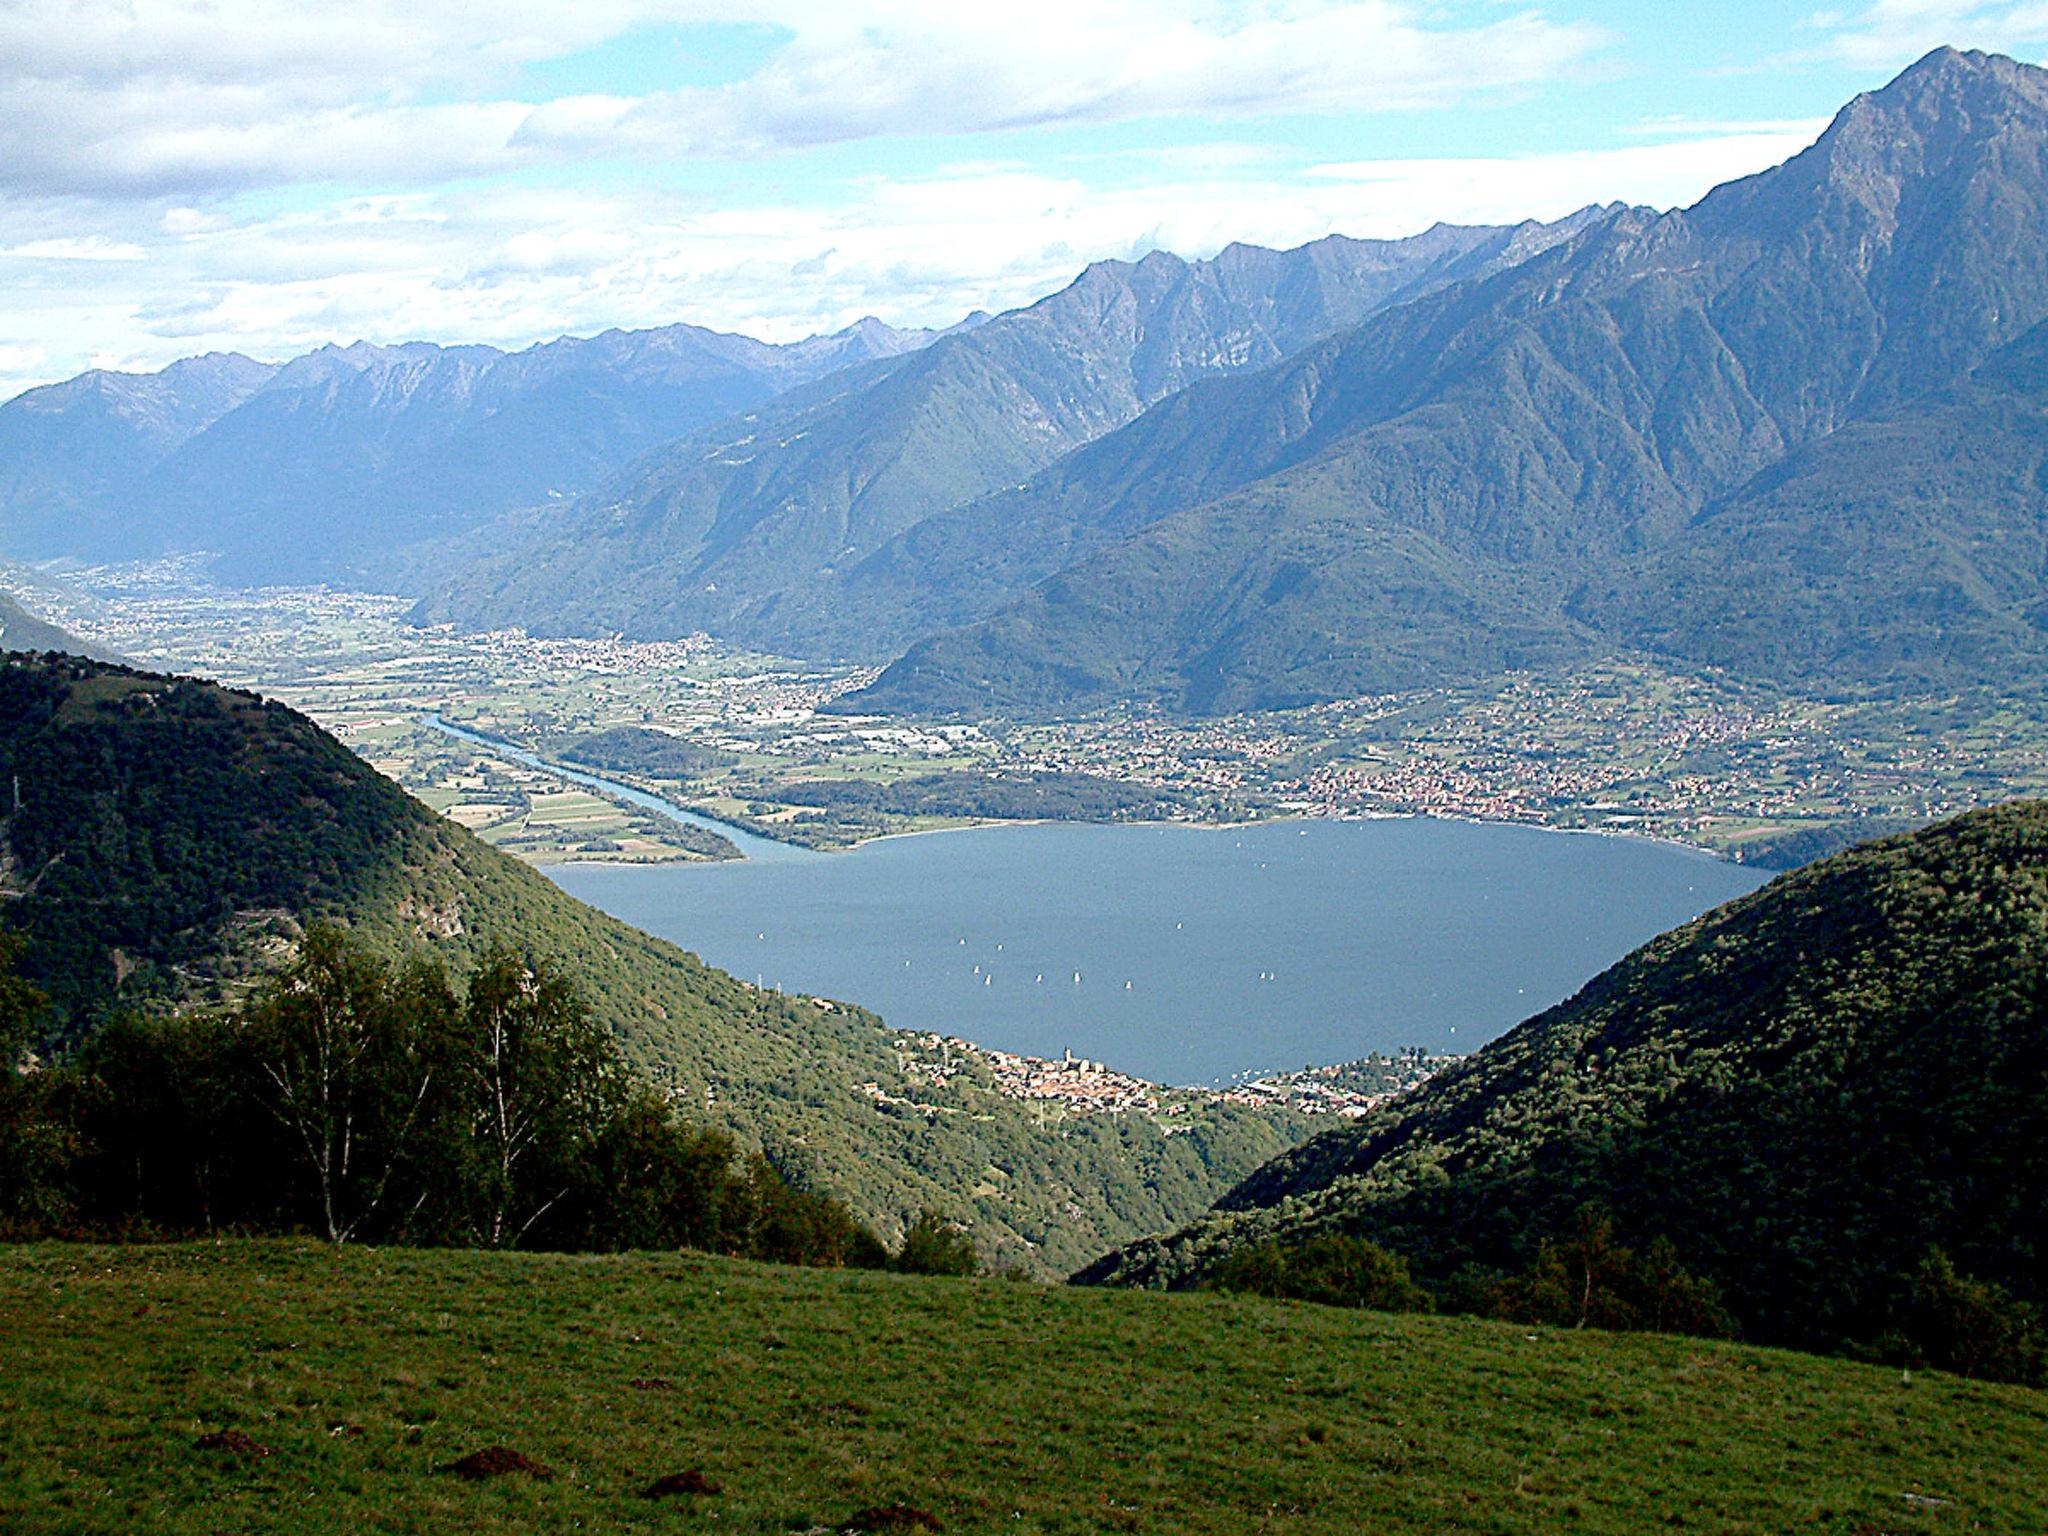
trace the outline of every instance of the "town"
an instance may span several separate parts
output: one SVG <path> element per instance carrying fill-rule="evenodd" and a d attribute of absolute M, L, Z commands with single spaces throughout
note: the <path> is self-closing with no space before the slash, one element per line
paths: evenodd
<path fill-rule="evenodd" d="M 584 859 L 654 861 L 719 855 L 714 841 L 539 768 L 452 741 L 432 724 L 440 719 L 553 756 L 582 734 L 623 726 L 661 733 L 696 748 L 703 764 L 687 777 L 633 777 L 634 784 L 753 831 L 832 849 L 880 835 L 1001 819 L 1003 798 L 992 794 L 981 814 L 960 787 L 1045 775 L 1159 791 L 1148 817 L 1210 823 L 1285 817 L 1431 816 L 1652 836 L 1770 865 L 1817 836 L 1850 840 L 2048 788 L 2048 695 L 1822 700 L 1671 671 L 1648 659 L 1340 701 L 1296 710 L 1197 718 L 1127 707 L 1053 720 L 924 721 L 820 711 L 871 682 L 875 668 L 758 656 L 698 635 L 677 640 L 569 639 L 410 626 L 402 598 L 329 589 L 213 590 L 184 565 L 77 571 L 62 591 L 37 594 L 60 620 L 142 664 L 194 672 L 262 692 L 306 711 L 392 778 L 487 838 L 537 863 Z M 821 804 L 811 786 L 912 784 L 948 775 L 950 813 Z"/>

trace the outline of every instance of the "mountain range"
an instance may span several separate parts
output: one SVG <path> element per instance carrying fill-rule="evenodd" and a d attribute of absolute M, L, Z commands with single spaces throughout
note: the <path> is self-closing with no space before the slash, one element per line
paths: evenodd
<path fill-rule="evenodd" d="M 890 663 L 847 711 L 1035 714 L 1130 700 L 1193 713 L 1292 705 L 1631 653 L 1832 695 L 1974 684 L 2031 689 L 2048 669 L 2048 519 L 2041 428 L 2048 313 L 2048 74 L 2004 57 L 1942 49 L 1845 107 L 1809 151 L 1678 211 L 1596 207 L 1554 224 L 1434 229 L 1412 238 L 1098 263 L 1040 302 L 933 337 L 871 325 L 786 349 L 682 327 L 502 352 L 428 347 L 327 349 L 277 369 L 231 357 L 200 358 L 146 378 L 92 374 L 0 406 L 0 552 L 100 558 L 208 548 L 227 579 L 369 581 L 422 595 L 418 619 L 657 639 L 703 630 L 761 649 Z"/>
<path fill-rule="evenodd" d="M 1137 261 L 1099 261 L 1059 292 L 886 367 L 835 377 L 655 452 L 575 509 L 554 538 L 490 561 L 423 606 L 423 615 L 484 624 L 515 622 L 548 632 L 672 635 L 703 629 L 784 651 L 885 656 L 931 624 L 929 614 L 884 614 L 872 600 L 867 561 L 900 534 L 951 508 L 1021 481 L 1203 378 L 1258 370 L 1370 314 L 1455 282 L 1511 266 L 1606 213 L 1593 209 L 1557 224 L 1499 228 L 1439 226 L 1411 239 L 1373 242 L 1332 237 L 1286 252 L 1234 244 L 1206 262 L 1154 252 Z"/>
<path fill-rule="evenodd" d="M 277 366 L 230 353 L 185 360 L 151 375 L 95 371 L 0 404 L 0 548 L 23 559 L 135 560 L 191 551 L 213 554 L 216 575 L 231 582 L 390 580 L 393 553 L 492 528 L 504 513 L 553 505 L 586 490 L 646 448 L 839 369 L 900 355 L 931 338 L 866 320 L 838 333 L 780 346 L 688 325 L 559 340 L 512 353 L 482 346 L 332 344 Z"/>
<path fill-rule="evenodd" d="M 2041 597 L 2048 533 L 2033 455 L 2040 324 L 2048 304 L 2048 73 L 2001 58 L 1943 50 L 1844 109 L 1814 147 L 1776 170 L 1720 188 L 1690 210 L 1620 213 L 1504 272 L 1395 307 L 1270 369 L 1189 389 L 1008 495 L 962 510 L 896 564 L 911 590 L 947 585 L 970 553 L 993 545 L 1014 568 L 979 623 L 917 643 L 854 708 L 1035 709 L 1137 696 L 1197 710 L 1284 705 L 1633 649 L 1773 679 L 1849 687 L 2038 679 L 2048 648 Z"/>

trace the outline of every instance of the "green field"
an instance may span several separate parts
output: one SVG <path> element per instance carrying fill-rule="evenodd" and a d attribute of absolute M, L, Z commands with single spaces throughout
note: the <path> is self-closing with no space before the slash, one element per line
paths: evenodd
<path fill-rule="evenodd" d="M 900 1504 L 929 1514 L 949 1532 L 1408 1532 L 2029 1533 L 2048 1527 L 2048 1394 L 1696 1340 L 1540 1330 L 1468 1320 L 1388 1316 L 1246 1300 L 781 1269 L 688 1255 L 582 1258 L 232 1243 L 165 1247 L 26 1246 L 0 1250 L 0 1527 L 10 1532 L 217 1532 L 840 1531 L 863 1512 Z M 492 1444 L 512 1448 L 552 1472 L 468 1482 L 439 1469 Z M 689 1471 L 721 1491 L 650 1500 L 650 1483 Z M 197 1449 L 198 1437 L 238 1429 L 270 1454 Z"/>

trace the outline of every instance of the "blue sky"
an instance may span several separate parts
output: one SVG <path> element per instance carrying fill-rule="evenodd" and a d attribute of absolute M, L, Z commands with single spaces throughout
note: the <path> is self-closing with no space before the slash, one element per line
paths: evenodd
<path fill-rule="evenodd" d="M 2048 44 L 2048 0 L 1860 0 L 1825 10 L 1744 0 L 1707 5 L 1614 0 L 1042 0 L 1026 5 L 920 0 L 360 0 L 317 9 L 296 0 L 0 0 L 0 371 L 0 394 L 94 366 L 149 367 L 212 348 L 278 358 L 333 339 L 484 341 L 512 347 L 567 333 L 686 320 L 784 340 L 874 314 L 900 324 L 935 324 L 1038 297 L 1089 261 L 1162 247 L 1201 256 L 1234 239 L 1286 245 L 1329 233 L 1405 235 L 1434 222 L 1554 217 L 1593 200 L 1675 205 L 1799 150 L 1840 104 L 1944 41 L 2039 60 Z"/>

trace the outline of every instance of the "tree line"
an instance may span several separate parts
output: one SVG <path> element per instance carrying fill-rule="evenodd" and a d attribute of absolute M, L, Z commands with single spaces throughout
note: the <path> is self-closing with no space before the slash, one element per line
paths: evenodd
<path fill-rule="evenodd" d="M 293 963 L 236 1009 L 174 1015 L 126 1013 L 55 1062 L 30 1054 L 43 997 L 12 970 L 18 940 L 0 936 L 0 1235 L 126 1238 L 299 1231 L 333 1241 L 603 1251 L 686 1247 L 777 1262 L 973 1273 L 972 1241 L 938 1217 L 918 1217 L 895 1253 L 837 1198 L 793 1186 L 762 1153 L 746 1151 L 725 1131 L 686 1123 L 657 1089 L 631 1070 L 565 970 L 549 962 L 494 949 L 460 982 L 428 958 L 389 962 L 334 927 L 311 930 Z"/>
<path fill-rule="evenodd" d="M 1661 1236 L 1638 1248 L 1622 1241 L 1609 1214 L 1589 1204 L 1568 1233 L 1544 1243 L 1520 1270 L 1500 1271 L 1469 1264 L 1433 1287 L 1416 1282 L 1405 1258 L 1355 1234 L 1322 1232 L 1292 1241 L 1276 1238 L 1232 1248 L 1205 1281 L 1213 1289 L 1378 1311 L 1461 1313 L 1554 1328 L 1673 1333 L 1712 1338 L 1738 1338 L 1742 1332 L 1714 1284 L 1687 1269 L 1675 1244 Z M 1890 1327 L 1854 1353 L 1891 1364 L 1934 1367 L 1967 1376 L 2037 1385 L 2048 1379 L 2048 1334 L 2037 1311 L 1996 1285 L 1963 1274 L 1939 1247 L 1929 1249 L 1889 1302 Z"/>

